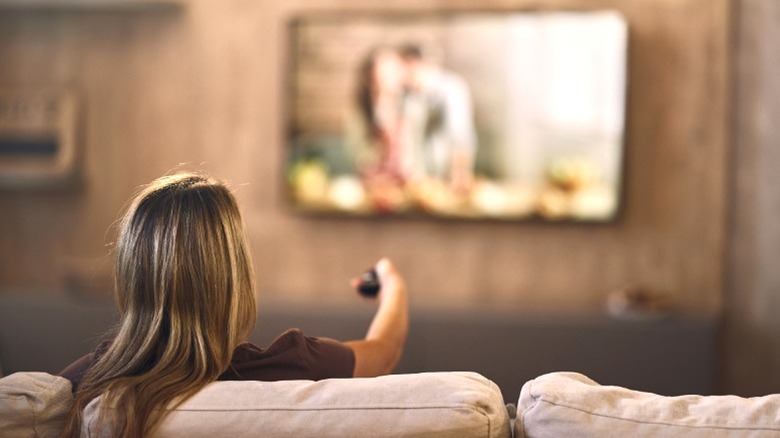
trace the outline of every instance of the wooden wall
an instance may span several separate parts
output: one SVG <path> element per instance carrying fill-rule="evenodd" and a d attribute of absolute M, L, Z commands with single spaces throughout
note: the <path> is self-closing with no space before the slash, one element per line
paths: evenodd
<path fill-rule="evenodd" d="M 773 0 L 744 0 L 739 3 L 736 39 L 734 120 L 735 124 L 734 147 L 731 155 L 732 185 L 729 215 L 726 297 L 726 334 L 723 352 L 725 391 L 749 395 L 780 393 L 780 273 L 777 266 L 780 255 L 780 192 L 777 188 L 780 181 L 777 170 L 780 165 L 780 67 L 780 3 Z"/>
<path fill-rule="evenodd" d="M 242 204 L 252 239 L 261 299 L 350 302 L 347 280 L 384 254 L 395 259 L 407 277 L 415 306 L 466 309 L 474 306 L 519 311 L 599 312 L 609 291 L 630 284 L 673 296 L 679 309 L 689 313 L 716 313 L 723 307 L 727 157 L 729 141 L 729 2 L 725 0 L 503 0 L 475 1 L 419 0 L 350 2 L 345 0 L 302 0 L 279 2 L 239 0 L 184 0 L 181 12 L 0 11 L 0 88 L 64 85 L 77 89 L 83 98 L 83 186 L 78 190 L 45 192 L 0 192 L 0 289 L 62 294 L 68 285 L 101 289 L 110 264 L 106 246 L 111 240 L 110 227 L 134 188 L 184 163 L 231 181 Z M 387 8 L 403 10 L 476 9 L 514 10 L 542 5 L 546 8 L 616 9 L 624 13 L 630 25 L 625 210 L 617 223 L 597 226 L 450 222 L 417 220 L 354 220 L 316 219 L 292 215 L 282 204 L 283 114 L 286 21 L 298 11 Z"/>

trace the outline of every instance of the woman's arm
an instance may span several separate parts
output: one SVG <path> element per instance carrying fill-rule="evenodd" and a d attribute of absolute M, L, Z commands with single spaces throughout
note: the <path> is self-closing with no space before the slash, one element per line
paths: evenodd
<path fill-rule="evenodd" d="M 364 339 L 345 343 L 354 351 L 355 359 L 354 377 L 372 377 L 390 373 L 401 357 L 406 340 L 408 329 L 408 300 L 406 287 L 403 279 L 392 262 L 387 259 L 382 259 L 377 264 L 375 268 L 381 287 L 378 297 L 379 305 L 376 313 Z M 357 286 L 357 280 L 353 280 L 353 286 Z"/>

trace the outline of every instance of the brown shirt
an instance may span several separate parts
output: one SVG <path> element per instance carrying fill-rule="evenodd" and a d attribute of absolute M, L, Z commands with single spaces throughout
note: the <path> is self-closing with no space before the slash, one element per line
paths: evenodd
<path fill-rule="evenodd" d="M 323 338 L 306 337 L 299 329 L 292 329 L 282 333 L 266 350 L 248 342 L 240 345 L 234 351 L 232 360 L 227 370 L 217 380 L 256 380 L 267 381 L 290 380 L 318 380 L 330 378 L 347 378 L 353 376 L 355 361 L 354 353 L 351 348 L 340 342 Z M 93 352 L 84 356 L 61 371 L 59 375 L 69 379 L 75 392 L 85 373 L 106 351 L 112 341 L 104 341 Z"/>

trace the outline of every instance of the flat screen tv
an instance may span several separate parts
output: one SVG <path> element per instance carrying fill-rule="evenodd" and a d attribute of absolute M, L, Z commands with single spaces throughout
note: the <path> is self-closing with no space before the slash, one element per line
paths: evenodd
<path fill-rule="evenodd" d="M 469 12 L 416 14 L 312 13 L 296 17 L 287 28 L 290 58 L 286 94 L 285 192 L 296 210 L 311 213 L 356 216 L 390 215 L 474 219 L 606 222 L 614 219 L 620 208 L 623 169 L 627 41 L 627 24 L 620 14 L 610 11 L 584 12 Z"/>

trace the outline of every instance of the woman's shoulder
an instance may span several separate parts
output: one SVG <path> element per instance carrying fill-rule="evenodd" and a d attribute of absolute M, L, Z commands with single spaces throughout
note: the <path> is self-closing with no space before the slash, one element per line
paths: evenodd
<path fill-rule="evenodd" d="M 297 350 L 297 355 L 308 356 L 318 356 L 324 353 L 328 354 L 332 350 L 350 350 L 344 343 L 332 339 L 326 338 L 307 336 L 300 328 L 292 328 L 286 330 L 279 335 L 266 347 L 261 347 L 251 342 L 247 342 L 239 345 L 234 352 L 234 360 L 245 360 L 249 358 L 268 358 L 286 354 Z"/>
<path fill-rule="evenodd" d="M 109 348 L 114 340 L 111 339 L 106 339 L 101 342 L 89 353 L 76 360 L 60 371 L 58 375 L 66 378 L 72 383 L 72 391 L 75 393 L 86 373 L 105 353 Z"/>
<path fill-rule="evenodd" d="M 286 330 L 277 336 L 268 346 L 264 347 L 259 346 L 256 344 L 248 341 L 241 344 L 236 347 L 236 352 L 243 352 L 268 353 L 281 348 L 286 348 L 303 343 L 308 339 L 304 334 L 302 330 L 298 328 L 292 328 Z"/>

